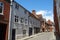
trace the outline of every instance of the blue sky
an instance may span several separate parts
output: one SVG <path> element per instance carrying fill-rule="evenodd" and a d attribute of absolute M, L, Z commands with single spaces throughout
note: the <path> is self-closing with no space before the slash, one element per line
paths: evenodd
<path fill-rule="evenodd" d="M 53 20 L 53 0 L 14 0 L 17 2 L 25 8 L 31 12 L 32 10 L 36 10 L 36 14 L 42 14 L 43 16 L 44 19 L 45 17 L 47 21 L 49 18 L 52 22 Z"/>

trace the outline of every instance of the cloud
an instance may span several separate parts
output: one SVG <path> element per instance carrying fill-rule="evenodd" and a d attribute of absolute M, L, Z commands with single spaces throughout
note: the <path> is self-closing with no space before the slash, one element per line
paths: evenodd
<path fill-rule="evenodd" d="M 47 21 L 50 20 L 53 22 L 55 22 L 53 20 L 53 16 L 52 15 L 50 16 L 44 16 L 43 19 L 44 17 Z"/>
<path fill-rule="evenodd" d="M 49 20 L 53 21 L 53 14 L 52 10 L 40 10 L 36 12 L 37 15 L 42 14 L 43 18 L 47 19 L 45 20 Z"/>
<path fill-rule="evenodd" d="M 37 14 L 42 14 L 43 15 L 47 13 L 47 10 L 40 10 L 39 12 L 38 10 L 36 14 L 39 15 Z"/>

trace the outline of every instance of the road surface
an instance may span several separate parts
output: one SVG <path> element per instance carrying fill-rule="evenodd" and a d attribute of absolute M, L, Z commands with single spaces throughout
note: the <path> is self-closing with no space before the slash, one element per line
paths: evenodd
<path fill-rule="evenodd" d="M 22 39 L 19 40 L 56 40 L 54 33 L 55 32 L 41 32 L 43 33 L 39 33 L 35 35 Z"/>

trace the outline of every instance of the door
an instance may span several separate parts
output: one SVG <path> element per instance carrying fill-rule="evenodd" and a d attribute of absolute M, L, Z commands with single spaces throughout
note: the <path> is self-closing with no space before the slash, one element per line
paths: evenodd
<path fill-rule="evenodd" d="M 15 29 L 12 29 L 12 40 L 15 40 Z"/>
<path fill-rule="evenodd" d="M 32 28 L 29 28 L 29 36 L 32 35 Z"/>
<path fill-rule="evenodd" d="M 7 27 L 6 26 L 8 25 L 0 23 L 0 40 L 5 40 L 6 34 L 6 29 Z"/>

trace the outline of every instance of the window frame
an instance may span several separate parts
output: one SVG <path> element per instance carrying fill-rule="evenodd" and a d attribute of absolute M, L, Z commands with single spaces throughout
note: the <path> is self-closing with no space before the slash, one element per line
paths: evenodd
<path fill-rule="evenodd" d="M 27 24 L 28 19 L 25 19 L 25 24 Z"/>
<path fill-rule="evenodd" d="M 24 18 L 20 18 L 20 22 L 23 23 L 24 23 Z"/>
<path fill-rule="evenodd" d="M 26 30 L 23 30 L 23 35 L 26 35 Z"/>
<path fill-rule="evenodd" d="M 19 9 L 19 5 L 17 4 L 15 4 L 15 8 L 18 9 Z"/>
<path fill-rule="evenodd" d="M 3 3 L 2 8 L 2 13 L 1 11 L 0 15 L 3 15 L 4 9 L 4 3 L 2 2 L 0 2 L 1 3 Z M 0 4 L 0 5 L 1 5 L 2 4 Z"/>
<path fill-rule="evenodd" d="M 18 22 L 19 20 L 19 16 L 16 16 L 15 14 L 15 22 Z"/>

